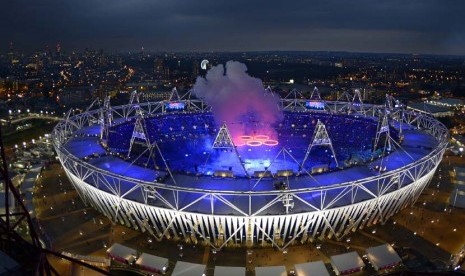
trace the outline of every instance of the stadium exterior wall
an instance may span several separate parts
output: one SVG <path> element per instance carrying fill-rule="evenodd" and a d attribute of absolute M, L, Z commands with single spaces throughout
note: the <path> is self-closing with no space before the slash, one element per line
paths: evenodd
<path fill-rule="evenodd" d="M 119 223 L 145 232 L 149 226 L 145 223 L 143 218 L 149 218 L 154 226 L 152 232 L 157 238 L 184 238 L 186 242 L 196 242 L 204 240 L 218 249 L 229 244 L 241 245 L 264 244 L 271 243 L 280 248 L 284 249 L 294 241 L 303 243 L 322 238 L 342 237 L 353 231 L 382 222 L 407 206 L 413 204 L 434 175 L 436 167 L 428 173 L 409 185 L 383 196 L 355 204 L 317 212 L 284 215 L 244 217 L 238 216 L 210 215 L 172 210 L 147 205 L 124 199 L 98 189 L 86 183 L 66 169 L 66 173 L 85 202 L 91 205 L 110 219 L 116 219 Z M 227 233 L 219 231 L 219 225 L 223 225 L 227 229 Z M 123 210 L 117 213 L 115 206 L 119 206 Z"/>

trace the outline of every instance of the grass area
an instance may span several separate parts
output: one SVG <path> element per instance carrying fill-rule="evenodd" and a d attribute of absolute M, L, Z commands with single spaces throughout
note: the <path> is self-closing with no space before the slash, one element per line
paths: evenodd
<path fill-rule="evenodd" d="M 37 139 L 41 136 L 52 131 L 57 122 L 55 121 L 48 121 L 40 119 L 32 119 L 27 121 L 22 121 L 21 123 L 9 126 L 3 127 L 3 141 L 6 148 L 12 148 L 15 144 L 20 145 L 25 141 L 28 143 L 30 143 L 32 139 Z M 32 124 L 32 127 L 20 131 L 16 131 L 16 126 L 25 124 L 28 123 Z"/>

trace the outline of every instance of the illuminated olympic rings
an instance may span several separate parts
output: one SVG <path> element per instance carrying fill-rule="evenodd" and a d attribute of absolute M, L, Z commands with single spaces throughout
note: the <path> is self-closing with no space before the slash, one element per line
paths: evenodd
<path fill-rule="evenodd" d="M 258 147 L 263 145 L 268 146 L 274 146 L 278 145 L 279 141 L 271 139 L 268 135 L 257 135 L 253 136 L 247 135 L 241 135 L 243 136 L 239 136 L 239 142 L 236 143 L 236 146 L 241 146 L 246 145 L 252 147 Z"/>
<path fill-rule="evenodd" d="M 270 146 L 274 146 L 278 145 L 278 141 L 277 140 L 273 140 L 269 139 L 270 140 L 263 141 L 263 145 Z"/>

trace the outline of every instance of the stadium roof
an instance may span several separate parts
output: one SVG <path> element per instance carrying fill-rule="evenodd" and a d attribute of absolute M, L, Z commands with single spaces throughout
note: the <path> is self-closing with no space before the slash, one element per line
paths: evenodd
<path fill-rule="evenodd" d="M 379 174 L 371 168 L 382 165 L 388 171 L 395 170 L 414 162 L 426 156 L 437 144 L 435 138 L 425 133 L 412 129 L 407 129 L 403 131 L 404 138 L 401 150 L 397 150 L 389 154 L 389 158 L 378 159 L 366 165 L 352 167 L 327 173 L 309 176 L 305 175 L 291 179 L 288 186 L 293 189 L 303 189 L 334 185 L 367 178 L 371 178 Z M 82 159 L 89 158 L 86 162 L 95 168 L 132 179 L 145 181 L 147 183 L 153 183 L 157 178 L 167 176 L 165 171 L 134 165 L 114 155 L 109 155 L 99 142 L 95 134 L 98 128 L 92 126 L 80 130 L 80 136 L 71 138 L 65 145 L 70 154 Z M 169 187 L 179 186 L 187 190 L 196 189 L 205 191 L 210 190 L 221 191 L 237 194 L 227 200 L 234 201 L 235 205 L 244 210 L 248 210 L 249 205 L 248 198 L 239 194 L 251 190 L 250 178 L 236 178 L 232 181 L 204 176 L 199 177 L 182 174 L 174 174 L 176 185 L 171 178 L 165 178 L 164 183 Z M 253 187 L 254 192 L 267 192 L 273 189 L 274 178 L 262 178 L 258 184 Z M 219 200 L 215 207 L 215 213 L 225 215 L 241 215 L 240 211 L 225 205 Z M 185 209 L 190 212 L 203 212 L 211 207 L 208 201 L 200 200 Z M 252 201 L 252 210 L 258 210 L 271 199 L 264 196 Z M 196 195 L 189 192 L 179 192 L 179 203 L 192 202 Z M 307 205 L 296 200 L 293 212 L 304 212 L 315 211 Z M 123 180 L 119 188 L 123 194 L 130 190 L 134 184 L 129 181 Z M 355 202 L 367 200 L 371 195 L 367 192 L 359 190 L 356 195 Z M 274 204 L 267 209 L 268 214 L 277 214 L 283 212 L 280 204 Z M 309 192 L 301 196 L 313 204 L 319 204 L 313 201 L 318 198 L 316 193 Z M 352 203 L 350 197 L 342 197 L 334 207 Z M 143 202 L 142 193 L 132 193 L 130 200 Z M 158 193 L 169 198 L 170 190 L 159 189 Z M 328 194 L 337 196 L 340 190 L 334 189 L 328 191 Z M 154 201 L 154 205 L 160 207 L 166 207 L 162 201 Z M 376 185 L 366 185 L 372 192 L 376 192 Z M 95 179 L 90 177 L 85 180 L 92 184 Z M 105 185 L 97 185 L 102 189 L 106 189 Z M 402 181 L 408 181 L 407 177 Z"/>
<path fill-rule="evenodd" d="M 442 98 L 444 99 L 434 100 L 430 100 L 429 102 L 435 105 L 439 105 L 448 106 L 452 107 L 462 105 L 464 104 L 464 101 L 460 99 L 450 98 Z"/>
<path fill-rule="evenodd" d="M 463 167 L 454 167 L 454 170 L 456 175 L 455 184 L 456 184 L 453 189 L 450 196 L 450 202 L 454 207 L 465 208 L 465 168 Z"/>
<path fill-rule="evenodd" d="M 314 262 L 310 262 L 298 264 L 295 265 L 295 270 L 297 275 L 302 276 L 327 276 L 331 275 L 329 274 L 323 261 L 316 261 Z"/>
<path fill-rule="evenodd" d="M 174 269 L 171 275 L 174 276 L 201 276 L 205 273 L 206 265 L 179 261 L 176 264 Z"/>
<path fill-rule="evenodd" d="M 450 112 L 450 110 L 449 108 L 431 104 L 423 102 L 414 102 L 416 103 L 412 103 L 408 104 L 408 108 L 409 107 L 412 109 L 424 112 L 433 114 L 440 113 Z"/>
<path fill-rule="evenodd" d="M 238 276 L 245 275 L 246 271 L 245 267 L 239 267 L 221 266 L 215 266 L 214 273 L 215 276 Z"/>
<path fill-rule="evenodd" d="M 137 252 L 136 250 L 117 243 L 114 243 L 107 251 L 107 253 L 112 256 L 115 257 L 123 259 L 127 261 L 130 261 L 136 256 Z"/>
<path fill-rule="evenodd" d="M 395 250 L 388 244 L 384 244 L 379 246 L 373 247 L 366 249 L 367 256 L 369 260 L 376 270 L 394 266 L 401 263 L 401 259 Z"/>
<path fill-rule="evenodd" d="M 354 270 L 355 271 L 364 267 L 365 265 L 363 261 L 360 257 L 357 252 L 353 251 L 348 253 L 332 256 L 330 257 L 332 265 L 337 272 L 341 273 L 345 271 L 350 271 Z"/>
<path fill-rule="evenodd" d="M 271 276 L 269 275 L 278 276 L 286 276 L 287 274 L 285 266 L 271 266 L 267 267 L 255 267 L 255 275 L 258 276 Z"/>
<path fill-rule="evenodd" d="M 163 267 L 167 268 L 168 264 L 168 259 L 166 258 L 161 257 L 145 253 L 144 253 L 137 259 L 136 264 L 138 265 L 148 269 L 155 269 L 161 271 L 163 271 Z"/>

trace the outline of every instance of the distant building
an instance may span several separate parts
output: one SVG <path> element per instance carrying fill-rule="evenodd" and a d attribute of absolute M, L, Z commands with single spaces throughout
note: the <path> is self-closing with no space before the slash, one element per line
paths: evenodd
<path fill-rule="evenodd" d="M 81 87 L 75 87 L 65 88 L 62 92 L 62 93 L 58 95 L 58 102 L 63 106 L 77 106 L 84 105 L 90 102 L 94 93 L 92 88 L 88 86 L 85 86 Z"/>
<path fill-rule="evenodd" d="M 157 91 L 151 90 L 153 91 L 145 91 L 141 93 L 140 94 L 140 101 L 145 102 L 149 101 L 153 101 L 168 100 L 170 97 L 172 92 L 167 90 L 168 91 Z"/>
<path fill-rule="evenodd" d="M 157 89 L 158 84 L 156 82 L 152 82 L 148 81 L 146 82 L 142 82 L 126 83 L 125 85 L 125 89 L 128 91 L 138 90 L 139 92 L 144 91 L 148 91 Z"/>
<path fill-rule="evenodd" d="M 98 88 L 93 91 L 94 93 L 93 98 L 96 98 L 103 99 L 108 96 L 109 96 L 113 97 L 117 95 L 118 91 L 114 86 L 110 85 L 99 85 Z"/>
<path fill-rule="evenodd" d="M 362 89 L 362 93 L 363 101 L 372 101 L 373 99 L 373 97 L 374 91 L 370 89 L 364 89 L 366 88 Z"/>
<path fill-rule="evenodd" d="M 427 103 L 432 105 L 439 106 L 447 107 L 452 108 L 460 108 L 464 106 L 464 101 L 460 99 L 450 98 L 444 98 L 442 99 L 436 99 L 427 101 Z"/>
<path fill-rule="evenodd" d="M 194 60 L 193 62 L 192 79 L 196 80 L 195 79 L 199 76 L 200 65 L 198 61 Z"/>
<path fill-rule="evenodd" d="M 165 75 L 165 71 L 164 62 L 163 58 L 157 57 L 154 61 L 154 70 L 155 78 L 159 79 L 163 79 L 164 75 Z"/>
<path fill-rule="evenodd" d="M 455 184 L 451 193 L 449 200 L 449 204 L 454 207 L 463 208 L 465 208 L 465 168 L 463 167 L 454 167 L 452 172 L 452 176 L 455 178 L 453 183 Z"/>
<path fill-rule="evenodd" d="M 454 111 L 449 108 L 441 106 L 435 105 L 430 104 L 425 102 L 415 102 L 417 103 L 412 103 L 408 104 L 407 108 L 413 110 L 424 113 L 426 113 L 430 114 L 435 117 L 449 117 L 454 115 Z"/>

